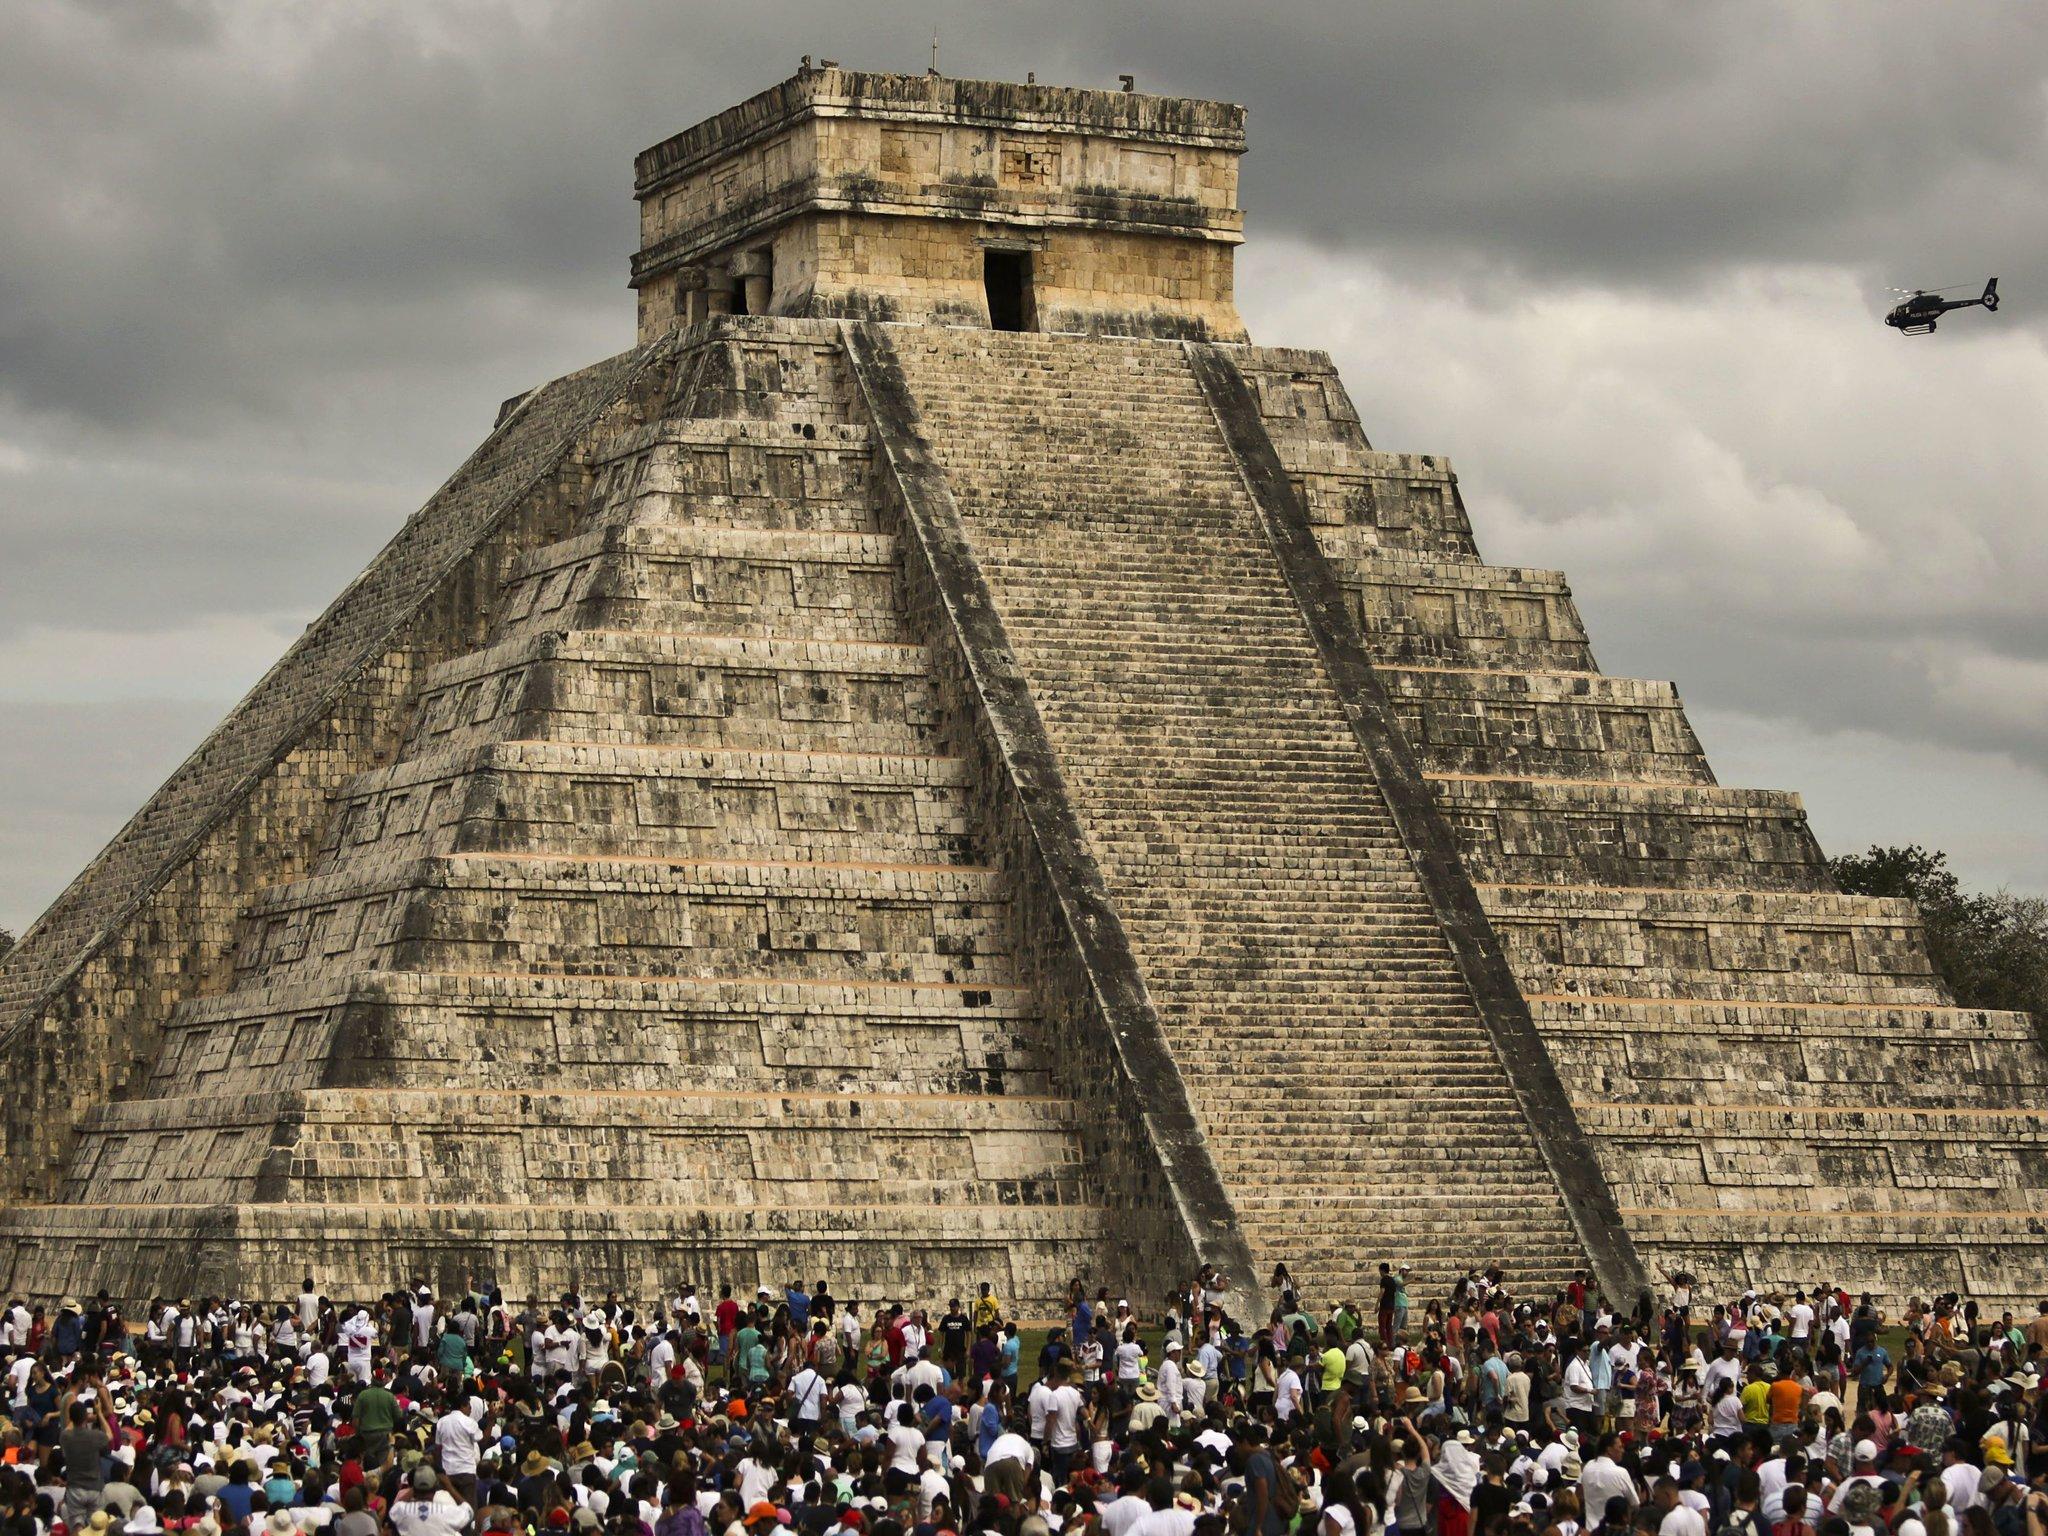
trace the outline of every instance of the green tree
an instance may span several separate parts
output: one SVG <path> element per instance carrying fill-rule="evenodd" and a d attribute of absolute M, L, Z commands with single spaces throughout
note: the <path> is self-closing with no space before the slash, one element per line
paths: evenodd
<path fill-rule="evenodd" d="M 1865 853 L 1831 859 L 1830 868 L 1843 892 L 1910 899 L 1917 901 L 1925 921 L 1930 958 L 1961 1006 L 2026 1011 L 2048 1020 L 2048 900 L 2002 890 L 1990 893 L 1965 893 L 1942 852 L 1913 845 L 1902 847 L 1872 847 Z"/>

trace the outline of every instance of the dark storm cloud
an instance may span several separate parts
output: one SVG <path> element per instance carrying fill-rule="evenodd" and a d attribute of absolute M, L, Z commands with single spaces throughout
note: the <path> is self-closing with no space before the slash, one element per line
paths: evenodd
<path fill-rule="evenodd" d="M 2008 430 L 2043 404 L 2035 295 L 2048 291 L 2048 12 L 2034 6 L 1342 3 L 677 5 L 628 0 L 262 5 L 250 0 L 0 1 L 0 665 L 0 702 L 116 697 L 122 643 L 148 654 L 139 679 L 181 655 L 224 705 L 478 441 L 499 398 L 630 343 L 631 155 L 641 147 L 788 74 L 804 51 L 868 68 L 921 69 L 936 20 L 947 73 L 1105 85 L 1132 69 L 1143 89 L 1234 98 L 1251 108 L 1245 306 L 1263 338 L 1336 346 L 1362 402 L 1402 446 L 1467 449 L 1491 553 L 1572 566 L 1611 667 L 1668 669 L 1729 713 L 1872 726 L 1871 699 L 1897 738 L 2039 751 L 2043 733 L 2000 701 L 2048 661 L 2030 591 L 2048 578 L 2029 528 L 2044 478 Z M 1996 270 L 2014 297 L 1995 332 L 1944 331 L 1940 365 L 1866 350 L 1882 283 L 1978 280 Z M 19 926 L 76 861 L 7 854 L 0 922 Z M 1906 407 L 1968 458 L 1927 485 Z M 1645 565 L 1697 572 L 1696 589 L 1643 600 Z M 1771 570 L 1787 548 L 1841 579 L 1788 587 Z M 1925 579 L 1928 496 L 1944 500 L 1946 564 Z M 62 739 L 21 780 L 68 797 Z M 140 797 L 106 790 L 95 845 Z M 1730 613 L 1745 626 L 1741 646 L 1713 638 Z"/>
<path fill-rule="evenodd" d="M 641 4 L 264 7 L 147 1 L 133 5 L 26 5 L 0 68 L 0 197 L 17 215 L 0 230 L 0 389 L 20 406 L 136 429 L 304 411 L 299 364 L 435 367 L 452 343 L 491 345 L 490 295 L 591 310 L 615 298 L 633 228 L 626 177 L 636 147 L 787 72 L 803 47 L 882 67 L 917 67 L 935 13 L 953 71 L 1103 81 L 1130 67 L 1147 87 L 1225 95 L 1252 104 L 1255 147 L 1245 182 L 1255 230 L 1541 281 L 1669 282 L 1728 261 L 1821 261 L 1922 282 L 1975 279 L 1997 266 L 2020 289 L 2048 250 L 2042 179 L 2048 11 L 2025 7 L 1714 5 L 1296 5 L 1260 10 L 1208 0 L 1161 8 L 778 5 L 757 18 L 732 8 Z"/>

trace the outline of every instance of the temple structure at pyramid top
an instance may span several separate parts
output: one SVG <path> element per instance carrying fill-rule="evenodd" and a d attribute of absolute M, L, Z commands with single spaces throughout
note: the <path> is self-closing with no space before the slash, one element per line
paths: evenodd
<path fill-rule="evenodd" d="M 1244 109 L 1232 104 L 1109 91 L 812 68 L 641 153 L 635 165 L 642 241 L 632 266 L 643 343 L 671 327 L 729 313 L 977 324 L 1007 329 L 1242 340 L 1232 295 L 1232 256 L 1243 235 L 1236 166 L 1245 146 Z"/>
<path fill-rule="evenodd" d="M 640 155 L 636 347 L 512 398 L 483 442 L 0 962 L 0 1285 L 20 1294 L 287 1296 L 495 1282 L 512 1298 L 827 1278 L 839 1295 L 927 1304 L 987 1282 L 1028 1317 L 1057 1314 L 1072 1280 L 1147 1299 L 1216 1264 L 1248 1321 L 1278 1261 L 1316 1304 L 1369 1298 L 1380 1260 L 1406 1261 L 1419 1299 L 1484 1263 L 1538 1297 L 1588 1269 L 1626 1307 L 1661 1270 L 1691 1270 L 1712 1293 L 1832 1281 L 1858 1291 L 2032 1298 L 2048 1254 L 2048 1054 L 2031 1019 L 1959 1008 L 1933 970 L 1912 904 L 1837 892 L 1795 794 L 1719 784 L 1671 684 L 1604 673 L 1561 573 L 1485 562 L 1448 462 L 1372 444 L 1328 355 L 1248 341 L 1232 298 L 1243 111 L 1211 101 L 812 68 Z"/>

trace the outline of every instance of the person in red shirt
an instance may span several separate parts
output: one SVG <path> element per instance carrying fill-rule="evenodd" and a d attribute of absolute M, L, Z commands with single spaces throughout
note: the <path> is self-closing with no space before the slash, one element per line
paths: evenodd
<path fill-rule="evenodd" d="M 720 1299 L 714 1311 L 714 1320 L 720 1343 L 720 1359 L 730 1360 L 734 1337 L 738 1329 L 740 1320 L 740 1307 L 732 1297 L 730 1284 L 720 1286 Z"/>

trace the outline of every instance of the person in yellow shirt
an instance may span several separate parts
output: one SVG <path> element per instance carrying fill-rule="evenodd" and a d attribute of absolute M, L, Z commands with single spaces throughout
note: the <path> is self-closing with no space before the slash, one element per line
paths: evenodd
<path fill-rule="evenodd" d="M 972 1322 L 977 1332 L 984 1327 L 993 1327 L 1001 1324 L 1001 1301 L 994 1293 L 990 1282 L 980 1282 L 979 1293 L 973 1305 Z"/>
<path fill-rule="evenodd" d="M 1741 1391 L 1742 1416 L 1745 1426 L 1765 1427 L 1770 1423 L 1770 1385 L 1759 1367 L 1751 1366 L 1748 1381 Z"/>

